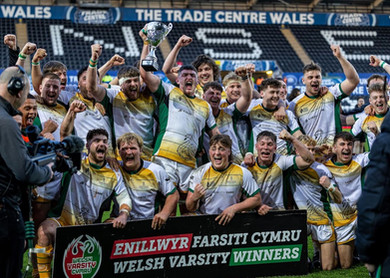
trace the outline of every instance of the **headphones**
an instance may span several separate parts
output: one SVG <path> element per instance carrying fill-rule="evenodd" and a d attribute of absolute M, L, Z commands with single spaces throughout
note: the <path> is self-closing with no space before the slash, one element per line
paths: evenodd
<path fill-rule="evenodd" d="M 7 87 L 8 91 L 11 95 L 15 96 L 23 89 L 25 85 L 23 80 L 26 73 L 24 69 L 21 66 L 17 65 L 16 66 L 18 67 L 18 71 L 9 81 Z M 15 75 L 23 74 L 23 76 L 15 76 Z"/>

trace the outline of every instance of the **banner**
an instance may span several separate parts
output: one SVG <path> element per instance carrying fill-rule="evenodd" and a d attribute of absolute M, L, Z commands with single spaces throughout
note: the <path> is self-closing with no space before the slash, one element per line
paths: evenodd
<path fill-rule="evenodd" d="M 307 274 L 307 252 L 306 211 L 300 210 L 291 211 L 272 211 L 265 216 L 260 216 L 254 213 L 242 213 L 236 214 L 232 221 L 226 226 L 218 225 L 215 219 L 216 215 L 200 216 L 186 216 L 169 218 L 165 226 L 160 230 L 152 230 L 151 225 L 151 220 L 135 221 L 130 221 L 124 229 L 114 229 L 111 224 L 100 224 L 83 226 L 63 227 L 57 229 L 55 248 L 53 277 L 81 278 L 104 277 L 199 277 L 203 278 L 228 277 L 237 278 L 282 275 L 298 275 Z"/>
<path fill-rule="evenodd" d="M 25 18 L 48 19 L 66 19 L 78 23 L 113 24 L 119 20 L 126 21 L 144 21 L 148 22 L 152 21 L 173 22 L 224 23 L 250 24 L 305 25 L 353 26 L 390 26 L 390 19 L 388 15 L 384 14 L 344 13 L 321 13 L 299 12 L 268 12 L 248 10 L 211 10 L 189 9 L 160 9 L 138 8 L 85 8 L 81 9 L 74 6 L 45 6 L 11 5 L 0 5 L 0 18 Z"/>

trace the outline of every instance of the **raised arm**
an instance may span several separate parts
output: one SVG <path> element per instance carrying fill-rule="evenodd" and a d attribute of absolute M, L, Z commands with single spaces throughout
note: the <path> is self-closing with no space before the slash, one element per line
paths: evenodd
<path fill-rule="evenodd" d="M 9 50 L 9 65 L 7 66 L 15 66 L 18 59 L 18 55 L 20 50 L 18 46 L 17 45 L 17 40 L 16 35 L 12 34 L 6 34 L 4 37 L 4 44 L 8 46 Z"/>
<path fill-rule="evenodd" d="M 152 73 L 150 72 L 145 71 L 141 65 L 140 68 L 140 74 L 145 83 L 151 92 L 156 92 L 160 84 L 160 78 Z M 147 38 L 142 29 L 141 31 L 140 29 L 139 35 L 142 39 L 144 43 L 141 55 L 141 62 L 146 57 L 149 52 L 148 42 L 146 40 Z M 146 28 L 146 24 L 145 27 L 143 28 Z"/>
<path fill-rule="evenodd" d="M 87 71 L 86 80 L 87 82 L 86 87 L 89 93 L 91 93 L 96 100 L 97 101 L 102 101 L 104 98 L 106 93 L 106 89 L 98 84 L 97 77 L 97 69 L 96 65 L 100 56 L 101 56 L 102 50 L 102 46 L 99 44 L 94 44 L 92 45 L 91 46 L 91 53 L 90 64 Z"/>
<path fill-rule="evenodd" d="M 86 110 L 86 108 L 85 104 L 78 100 L 74 100 L 71 104 L 68 110 L 66 115 L 63 120 L 61 124 L 60 131 L 60 140 L 62 141 L 63 139 L 71 134 L 74 128 L 74 121 L 76 117 L 77 114 Z"/>
<path fill-rule="evenodd" d="M 331 198 L 332 198 L 335 203 L 341 204 L 342 202 L 342 194 L 335 183 L 335 181 L 334 180 L 330 180 L 329 177 L 325 176 L 322 176 L 319 180 L 319 182 L 323 188 L 325 188 Z"/>
<path fill-rule="evenodd" d="M 33 87 L 36 93 L 39 95 L 41 94 L 40 87 L 40 86 L 42 82 L 42 72 L 40 67 L 40 63 L 47 55 L 46 51 L 47 50 L 39 48 L 33 56 L 32 63 L 31 75 Z"/>
<path fill-rule="evenodd" d="M 307 149 L 305 145 L 298 140 L 297 138 L 292 135 L 286 130 L 285 129 L 280 132 L 279 138 L 288 141 L 292 143 L 295 149 L 298 154 L 295 161 L 297 165 L 298 169 L 304 169 L 308 167 L 314 162 L 314 158 L 311 152 Z"/>
<path fill-rule="evenodd" d="M 125 63 L 125 59 L 119 55 L 117 54 L 115 54 L 115 55 L 111 57 L 111 59 L 98 69 L 99 74 L 99 78 L 100 84 L 102 81 L 102 79 L 112 67 L 117 66 L 123 65 Z"/>
<path fill-rule="evenodd" d="M 383 68 L 389 75 L 390 73 L 390 65 L 388 64 L 384 61 L 378 57 L 374 55 L 371 55 L 370 57 L 370 61 L 369 65 L 373 66 L 374 67 L 379 67 L 379 66 Z"/>
<path fill-rule="evenodd" d="M 343 92 L 347 95 L 350 95 L 359 83 L 359 77 L 353 65 L 341 54 L 340 47 L 337 45 L 331 45 L 331 47 L 333 54 L 338 60 L 341 66 L 346 77 L 346 81 L 345 79 L 341 84 L 341 88 Z"/>
<path fill-rule="evenodd" d="M 255 65 L 253 64 L 247 64 L 247 65 L 239 67 L 235 70 L 235 73 L 242 78 L 243 82 L 241 83 L 242 85 L 242 89 L 240 98 L 237 100 L 236 105 L 237 110 L 239 110 L 242 114 L 246 113 L 248 108 L 249 108 L 252 98 L 253 86 L 252 79 L 252 75 L 255 71 Z"/>
<path fill-rule="evenodd" d="M 24 68 L 25 66 L 25 61 L 31 54 L 35 52 L 37 48 L 35 43 L 27 42 L 21 51 L 18 56 L 18 61 L 17 59 L 16 65 L 18 65 Z"/>
<path fill-rule="evenodd" d="M 169 54 L 165 61 L 162 69 L 165 74 L 169 80 L 173 83 L 175 83 L 177 78 L 177 74 L 176 73 L 172 71 L 176 63 L 178 54 L 180 52 L 181 48 L 186 46 L 190 44 L 192 42 L 192 38 L 185 35 L 182 35 L 179 39 L 174 47 Z"/>

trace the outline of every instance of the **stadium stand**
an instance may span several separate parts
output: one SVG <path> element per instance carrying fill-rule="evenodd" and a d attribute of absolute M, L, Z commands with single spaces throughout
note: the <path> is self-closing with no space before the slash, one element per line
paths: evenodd
<path fill-rule="evenodd" d="M 13 19 L 2 19 L 1 21 L 0 28 L 0 32 L 3 36 L 7 34 L 14 34 L 15 32 L 15 24 Z M 8 51 L 6 47 L 0 47 L 0 63 L 1 67 L 7 67 L 9 62 L 8 61 Z"/>
<path fill-rule="evenodd" d="M 358 72 L 362 73 L 375 72 L 381 73 L 383 70 L 369 66 L 369 56 L 374 54 L 385 60 L 390 60 L 390 48 L 386 41 L 390 33 L 390 29 L 385 27 L 348 27 L 326 26 L 289 26 L 294 34 L 303 46 L 311 58 L 320 64 L 325 72 L 343 72 L 339 64 L 334 62 L 329 46 L 331 44 L 338 44 L 342 47 L 344 54 L 353 64 Z"/>
<path fill-rule="evenodd" d="M 101 59 L 102 64 L 111 58 L 114 54 L 118 54 L 127 59 L 127 64 L 132 64 L 138 61 L 142 47 L 142 42 L 138 37 L 138 32 L 147 22 L 118 22 L 114 25 L 75 24 L 69 21 L 63 20 L 27 20 L 29 40 L 38 44 L 38 47 L 46 49 L 48 56 L 44 61 L 55 60 L 59 60 L 65 63 L 69 69 L 79 69 L 88 64 L 91 48 L 91 44 L 98 43 L 103 45 L 104 51 Z M 163 59 L 161 52 L 158 49 L 157 54 L 161 67 Z"/>

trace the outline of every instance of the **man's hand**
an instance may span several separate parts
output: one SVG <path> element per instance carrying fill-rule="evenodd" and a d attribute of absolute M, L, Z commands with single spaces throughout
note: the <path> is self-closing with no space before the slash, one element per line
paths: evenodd
<path fill-rule="evenodd" d="M 373 116 L 375 115 L 375 111 L 374 107 L 370 104 L 368 105 L 364 108 L 364 113 L 368 115 Z"/>
<path fill-rule="evenodd" d="M 46 50 L 44 49 L 39 48 L 36 52 L 33 57 L 32 62 L 37 63 L 43 60 L 47 55 Z"/>
<path fill-rule="evenodd" d="M 43 130 L 42 130 L 41 134 L 48 133 L 52 133 L 56 131 L 58 127 L 58 124 L 54 121 L 50 119 L 45 122 Z"/>
<path fill-rule="evenodd" d="M 144 42 L 147 41 L 147 23 L 139 32 L 139 36 L 141 37 Z"/>
<path fill-rule="evenodd" d="M 342 57 L 340 47 L 339 45 L 331 45 L 330 47 L 332 50 L 334 56 L 339 59 L 340 58 Z"/>
<path fill-rule="evenodd" d="M 119 55 L 117 54 L 115 54 L 109 61 L 112 67 L 117 66 L 123 65 L 125 63 L 125 59 Z"/>
<path fill-rule="evenodd" d="M 159 230 L 165 224 L 169 216 L 170 215 L 166 215 L 161 212 L 155 215 L 152 221 L 152 223 L 151 227 L 155 230 L 158 228 Z"/>
<path fill-rule="evenodd" d="M 250 78 L 255 71 L 255 65 L 253 64 L 247 64 L 244 66 L 240 66 L 235 69 L 235 73 L 242 78 L 243 78 L 248 75 Z"/>
<path fill-rule="evenodd" d="M 191 37 L 184 35 L 182 35 L 177 42 L 177 45 L 181 48 L 189 45 L 193 40 Z"/>
<path fill-rule="evenodd" d="M 102 46 L 99 44 L 94 44 L 92 45 L 91 46 L 91 59 L 95 61 L 97 61 L 101 55 L 102 53 Z"/>
<path fill-rule="evenodd" d="M 325 95 L 329 91 L 328 87 L 323 86 L 321 87 L 320 88 L 319 96 L 321 97 Z"/>
<path fill-rule="evenodd" d="M 17 50 L 17 44 L 16 35 L 12 34 L 8 34 L 4 36 L 4 44 L 8 46 L 10 50 L 11 49 L 15 51 Z"/>
<path fill-rule="evenodd" d="M 381 59 L 374 55 L 371 55 L 370 57 L 370 61 L 369 65 L 375 67 L 377 67 L 381 65 L 379 64 L 383 61 Z"/>
<path fill-rule="evenodd" d="M 231 207 L 226 208 L 222 213 L 215 218 L 215 221 L 218 221 L 218 224 L 221 225 L 225 226 L 227 224 L 232 220 L 236 212 L 232 205 Z"/>
<path fill-rule="evenodd" d="M 82 102 L 78 100 L 74 100 L 71 104 L 69 110 L 73 111 L 74 113 L 78 113 L 82 112 L 86 110 L 86 105 Z"/>
<path fill-rule="evenodd" d="M 41 133 L 43 137 L 43 138 L 48 139 L 54 141 L 52 140 L 56 140 L 55 139 L 52 133 L 48 132 L 46 133 Z"/>
<path fill-rule="evenodd" d="M 321 176 L 319 180 L 320 185 L 324 188 L 327 189 L 329 188 L 330 184 L 330 179 L 326 176 Z"/>
<path fill-rule="evenodd" d="M 269 212 L 268 211 L 272 209 L 273 208 L 267 205 L 263 204 L 263 206 L 262 204 L 258 210 L 258 214 L 261 215 L 265 215 Z"/>
<path fill-rule="evenodd" d="M 364 266 L 365 264 L 365 266 L 368 271 L 368 272 L 373 273 L 375 272 L 376 268 L 376 266 L 372 264 L 365 263 Z"/>
<path fill-rule="evenodd" d="M 245 156 L 243 161 L 245 165 L 249 167 L 254 166 L 256 161 L 254 156 L 253 153 L 247 152 L 245 155 Z"/>
<path fill-rule="evenodd" d="M 367 124 L 367 128 L 373 133 L 376 135 L 380 133 L 380 132 L 375 122 L 373 121 L 369 121 Z"/>
<path fill-rule="evenodd" d="M 107 156 L 106 159 L 107 163 L 111 166 L 110 167 L 116 171 L 119 171 L 120 167 L 120 165 L 118 161 L 115 157 Z"/>
<path fill-rule="evenodd" d="M 194 189 L 193 196 L 194 200 L 197 201 L 205 196 L 206 190 L 201 184 L 197 184 Z"/>
<path fill-rule="evenodd" d="M 287 115 L 286 110 L 284 106 L 280 106 L 273 114 L 273 116 L 276 120 L 280 122 L 284 122 L 285 119 L 287 119 Z"/>
<path fill-rule="evenodd" d="M 29 42 L 27 42 L 21 51 L 21 52 L 23 55 L 28 56 L 34 53 L 37 49 L 37 48 L 36 44 Z"/>
<path fill-rule="evenodd" d="M 295 138 L 286 130 L 284 129 L 280 132 L 279 137 L 281 139 L 287 141 L 291 141 Z"/>
<path fill-rule="evenodd" d="M 128 214 L 124 212 L 121 212 L 119 216 L 112 221 L 114 229 L 115 228 L 125 228 L 127 222 L 128 216 Z"/>

